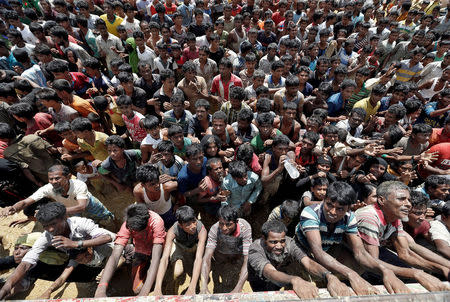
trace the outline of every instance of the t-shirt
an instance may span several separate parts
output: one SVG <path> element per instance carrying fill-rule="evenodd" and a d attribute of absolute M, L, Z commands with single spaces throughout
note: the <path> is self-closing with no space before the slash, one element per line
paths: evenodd
<path fill-rule="evenodd" d="M 108 135 L 102 132 L 100 132 L 94 131 L 95 135 L 95 140 L 94 145 L 90 145 L 88 142 L 83 139 L 79 138 L 78 137 L 77 142 L 79 146 L 83 151 L 87 151 L 91 153 L 94 158 L 100 160 L 104 160 L 109 156 L 106 146 L 105 142 L 108 137 Z"/>
<path fill-rule="evenodd" d="M 206 164 L 207 160 L 205 156 L 204 158 L 201 171 L 199 174 L 195 174 L 190 171 L 187 164 L 183 166 L 178 175 L 177 182 L 178 180 L 178 190 L 183 194 L 186 192 L 191 190 L 197 187 L 200 182 L 206 175 Z"/>
<path fill-rule="evenodd" d="M 231 88 L 231 87 L 236 86 L 242 87 L 242 83 L 241 79 L 233 74 L 232 73 L 230 79 L 227 83 L 223 83 L 221 75 L 217 75 L 213 80 L 212 83 L 211 92 L 212 94 L 216 94 L 221 97 L 227 100 L 228 102 L 229 98 L 229 92 Z"/>
<path fill-rule="evenodd" d="M 418 237 L 426 235 L 429 231 L 430 227 L 430 223 L 426 220 L 423 220 L 419 227 L 413 229 L 407 224 L 405 224 L 404 229 L 404 231 L 408 233 L 410 235 L 415 239 Z"/>
<path fill-rule="evenodd" d="M 69 121 L 69 123 L 72 119 L 71 117 L 78 112 L 69 106 L 62 104 L 61 103 L 61 108 L 59 112 L 56 112 L 53 108 L 49 108 L 49 113 L 50 113 L 52 117 L 54 122 L 56 123 L 65 121 Z"/>
<path fill-rule="evenodd" d="M 263 271 L 265 266 L 269 264 L 273 265 L 278 271 L 283 272 L 287 272 L 289 267 L 295 264 L 301 263 L 301 261 L 306 255 L 303 251 L 295 242 L 291 237 L 285 236 L 286 242 L 283 254 L 283 260 L 280 264 L 274 260 L 269 258 L 267 254 L 264 241 L 260 239 L 255 240 L 251 245 L 249 249 L 248 258 L 248 277 L 249 281 L 259 280 L 263 280 L 267 282 L 273 282 L 264 277 Z M 280 286 L 284 286 L 284 284 L 280 284 Z"/>
<path fill-rule="evenodd" d="M 192 142 L 190 138 L 184 137 L 183 140 L 183 147 L 180 149 L 178 149 L 175 145 L 174 148 L 174 154 L 182 158 L 185 158 L 186 154 L 186 147 L 192 144 Z"/>
<path fill-rule="evenodd" d="M 124 156 L 126 160 L 126 165 L 122 168 L 118 167 L 115 161 L 113 161 L 110 156 L 104 161 L 102 163 L 100 168 L 99 166 L 98 172 L 105 175 L 110 173 L 116 177 L 120 183 L 125 184 L 131 186 L 136 182 L 136 170 L 141 161 L 141 151 L 137 149 L 130 150 L 124 150 Z"/>
<path fill-rule="evenodd" d="M 145 138 L 147 134 L 145 130 L 146 129 L 141 128 L 140 124 L 140 120 L 144 118 L 144 117 L 141 113 L 134 111 L 134 115 L 130 120 L 126 115 L 122 114 L 122 118 L 133 141 L 140 142 Z"/>
<path fill-rule="evenodd" d="M 220 183 L 217 182 L 209 176 L 206 176 L 204 179 L 207 189 L 206 191 L 202 191 L 198 194 L 200 199 L 201 198 L 207 196 L 209 197 L 217 195 L 220 189 Z M 213 200 L 211 201 L 215 203 L 220 202 L 217 200 Z"/>
<path fill-rule="evenodd" d="M 160 132 L 158 139 L 154 139 L 150 134 L 146 134 L 148 135 L 142 140 L 141 145 L 151 145 L 153 149 L 156 149 L 158 145 L 162 140 L 162 136 Z"/>
<path fill-rule="evenodd" d="M 156 213 L 149 210 L 150 217 L 147 225 L 145 230 L 139 231 L 135 231 L 128 229 L 125 221 L 122 225 L 119 231 L 116 236 L 115 244 L 126 246 L 131 238 L 133 239 L 133 243 L 135 247 L 135 252 L 150 256 L 152 252 L 153 244 L 164 244 L 166 233 L 164 227 L 164 222 L 160 216 Z"/>
<path fill-rule="evenodd" d="M 345 234 L 357 234 L 358 231 L 356 218 L 353 212 L 348 211 L 342 219 L 334 224 L 334 229 L 330 228 L 330 224 L 327 222 L 323 211 L 324 203 L 319 204 L 313 205 L 304 208 L 300 216 L 300 221 L 296 228 L 296 238 L 302 246 L 308 249 L 310 248 L 309 244 L 305 235 L 306 232 L 318 230 L 320 233 L 322 245 L 322 249 L 326 251 L 334 245 L 342 243 Z"/>
<path fill-rule="evenodd" d="M 67 221 L 70 231 L 69 239 L 75 241 L 92 239 L 104 235 L 109 235 L 113 241 L 116 236 L 109 231 L 101 228 L 90 219 L 79 217 L 69 217 Z M 52 245 L 53 236 L 49 231 L 44 231 L 40 237 L 36 241 L 31 249 L 24 257 L 21 261 L 35 265 L 39 259 L 40 254 Z M 67 250 L 63 248 L 59 248 L 56 250 L 67 252 Z"/>
<path fill-rule="evenodd" d="M 216 222 L 211 228 L 209 232 L 207 241 L 206 248 L 210 248 L 214 249 L 222 254 L 231 255 L 236 255 L 240 254 L 244 255 L 248 255 L 249 248 L 252 242 L 252 232 L 250 224 L 245 220 L 239 217 L 236 225 L 236 229 L 234 233 L 230 235 L 226 235 L 222 233 L 219 227 L 219 222 Z"/>
<path fill-rule="evenodd" d="M 251 141 L 251 145 L 253 148 L 255 153 L 258 155 L 262 153 L 270 148 L 269 146 L 267 147 L 264 146 L 264 142 L 261 138 L 260 134 L 258 133 Z M 280 130 L 276 129 L 276 135 L 281 135 L 282 133 Z"/>
<path fill-rule="evenodd" d="M 420 154 L 427 149 L 429 144 L 428 142 L 424 144 L 413 144 L 411 141 L 410 137 L 402 137 L 395 145 L 395 147 L 402 147 L 403 151 L 402 155 L 418 155 Z"/>
<path fill-rule="evenodd" d="M 192 248 L 195 244 L 197 244 L 199 239 L 198 238 L 199 234 L 203 227 L 203 225 L 201 221 L 197 221 L 196 233 L 192 234 L 186 233 L 181 227 L 178 222 L 175 222 L 173 229 L 175 236 L 176 243 L 183 246 L 184 247 L 188 248 Z"/>
<path fill-rule="evenodd" d="M 386 245 L 387 241 L 393 236 L 405 236 L 403 228 L 402 222 L 398 219 L 393 222 L 388 224 L 385 219 L 383 213 L 377 204 L 373 204 L 359 209 L 355 212 L 356 218 L 358 222 L 358 231 L 359 235 L 364 242 L 368 244 L 378 246 L 382 246 Z"/>
<path fill-rule="evenodd" d="M 73 95 L 73 100 L 70 106 L 78 112 L 81 116 L 86 117 L 90 114 L 88 113 L 93 113 L 97 114 L 96 110 L 93 107 L 91 103 L 87 100 L 80 97 L 76 95 Z"/>
<path fill-rule="evenodd" d="M 446 143 L 450 142 L 450 134 L 445 132 L 444 129 L 445 128 L 433 128 L 432 133 L 429 140 L 430 146 L 432 146 L 441 143 Z"/>
<path fill-rule="evenodd" d="M 450 247 L 450 232 L 446 225 L 441 221 L 439 220 L 434 220 L 430 222 L 430 226 L 429 233 L 431 234 L 431 238 L 433 241 L 436 240 L 442 240 L 447 243 Z"/>

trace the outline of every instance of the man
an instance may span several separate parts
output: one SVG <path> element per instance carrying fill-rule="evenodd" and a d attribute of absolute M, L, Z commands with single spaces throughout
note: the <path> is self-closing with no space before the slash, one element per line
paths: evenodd
<path fill-rule="evenodd" d="M 230 293 L 240 293 L 247 278 L 247 271 L 248 253 L 252 240 L 252 232 L 250 224 L 245 220 L 238 217 L 238 210 L 230 205 L 226 205 L 218 210 L 219 221 L 214 224 L 209 231 L 205 254 L 203 258 L 202 271 L 201 270 L 202 281 L 200 293 L 204 294 L 209 293 L 207 286 L 210 272 L 212 258 L 216 268 L 213 269 L 213 274 L 220 274 L 219 270 L 223 270 L 224 266 L 228 264 L 228 268 L 231 269 L 230 263 L 234 263 L 233 267 L 240 267 L 239 278 L 232 278 L 238 282 Z"/>
<path fill-rule="evenodd" d="M 229 100 L 231 87 L 238 86 L 242 87 L 242 82 L 240 78 L 232 74 L 232 62 L 227 58 L 222 58 L 219 64 L 219 75 L 215 76 L 212 82 L 211 93 L 217 95 L 213 98 L 220 104 L 224 102 Z"/>
<path fill-rule="evenodd" d="M 40 188 L 29 197 L 1 210 L 1 216 L 12 215 L 35 203 L 44 198 L 50 198 L 65 205 L 67 209 L 67 215 L 72 215 L 81 214 L 86 217 L 90 218 L 97 222 L 107 222 L 113 219 L 113 214 L 95 197 L 89 192 L 86 184 L 78 179 L 70 179 L 71 175 L 68 167 L 61 165 L 54 165 L 48 169 L 48 175 L 49 183 Z"/>
<path fill-rule="evenodd" d="M 103 247 L 114 239 L 114 235 L 108 231 L 97 226 L 92 220 L 79 217 L 73 217 L 67 218 L 66 208 L 62 203 L 56 202 L 51 202 L 41 207 L 37 213 L 36 218 L 42 225 L 45 230 L 40 237 L 34 244 L 30 251 L 26 254 L 19 265 L 14 272 L 8 279 L 0 291 L 0 299 L 5 299 L 14 292 L 17 287 L 34 265 L 33 271 L 46 269 L 45 265 L 38 260 L 41 253 L 51 246 L 61 251 L 67 252 L 76 248 Z"/>
<path fill-rule="evenodd" d="M 209 114 L 210 104 L 207 100 L 203 99 L 198 99 L 195 103 L 195 113 L 189 123 L 188 132 L 188 138 L 195 142 L 199 142 L 204 136 L 207 130 L 212 124 L 212 116 L 213 115 Z"/>
<path fill-rule="evenodd" d="M 113 252 L 106 265 L 95 294 L 95 298 L 106 297 L 106 290 L 116 268 L 123 251 L 131 238 L 134 245 L 134 252 L 132 252 L 132 268 L 133 292 L 140 295 L 144 296 L 148 295 L 155 280 L 163 248 L 166 233 L 164 229 L 164 223 L 161 217 L 154 212 L 149 210 L 145 204 L 140 203 L 131 205 L 126 208 L 126 220 L 122 225 L 116 236 Z"/>
<path fill-rule="evenodd" d="M 190 259 L 194 259 L 192 275 L 191 281 L 189 287 L 184 295 L 194 295 L 196 291 L 199 276 L 200 276 L 202 260 L 207 238 L 207 231 L 201 222 L 197 220 L 194 210 L 188 206 L 181 206 L 175 213 L 177 221 L 167 232 L 166 241 L 161 259 L 155 286 L 154 294 L 158 296 L 163 294 L 161 288 L 166 271 L 169 259 L 174 265 L 173 280 L 176 280 L 180 276 L 184 269 L 184 260 Z"/>
<path fill-rule="evenodd" d="M 415 279 L 430 291 L 448 290 L 448 286 L 445 285 L 436 278 L 428 274 L 421 270 L 422 269 L 439 273 L 447 277 L 449 272 L 450 265 L 448 261 L 428 250 L 417 246 L 412 238 L 412 243 L 408 243 L 407 236 L 403 229 L 401 219 L 406 218 L 409 212 L 411 206 L 409 188 L 403 183 L 396 181 L 386 181 L 378 186 L 377 191 L 378 203 L 367 206 L 357 210 L 355 214 L 358 224 L 358 232 L 368 253 L 397 275 L 403 277 Z M 390 251 L 385 247 L 389 239 L 392 243 L 397 255 Z M 417 268 L 410 268 L 412 266 Z"/>
<path fill-rule="evenodd" d="M 363 121 L 367 122 L 368 121 L 370 117 L 375 115 L 379 109 L 381 105 L 381 100 L 385 95 L 387 91 L 386 85 L 378 84 L 376 85 L 375 85 L 371 92 L 370 97 L 366 98 L 360 100 L 354 104 L 353 108 L 360 108 L 364 109 L 366 114 L 365 116 L 365 120 Z"/>
<path fill-rule="evenodd" d="M 195 104 L 196 100 L 201 99 L 209 99 L 207 85 L 204 78 L 196 75 L 196 66 L 191 60 L 183 64 L 182 69 L 184 76 L 184 78 L 178 83 L 177 88 L 181 89 L 186 97 L 186 101 L 189 102 L 189 110 L 194 113 L 195 109 Z"/>
<path fill-rule="evenodd" d="M 200 144 L 193 144 L 186 147 L 186 152 L 187 164 L 183 166 L 183 167 L 178 174 L 178 188 L 179 192 L 183 194 L 188 199 L 192 199 L 196 197 L 202 190 L 197 186 L 200 182 L 206 175 L 206 164 L 207 160 L 204 156 L 202 148 Z"/>
<path fill-rule="evenodd" d="M 299 121 L 306 125 L 306 118 L 303 112 L 304 97 L 302 93 L 298 89 L 299 85 L 299 81 L 298 77 L 294 76 L 288 76 L 285 82 L 286 87 L 281 89 L 274 94 L 274 102 L 275 112 L 280 115 L 283 111 L 283 106 L 285 103 L 292 102 L 297 105 L 297 111 L 296 115 Z"/>
<path fill-rule="evenodd" d="M 306 207 L 302 212 L 300 218 L 300 222 L 297 226 L 296 231 L 296 238 L 301 247 L 313 254 L 316 261 L 335 273 L 339 273 L 349 280 L 351 286 L 357 295 L 364 295 L 376 293 L 376 289 L 361 277 L 359 273 L 343 263 L 355 261 L 364 267 L 382 274 L 385 286 L 389 293 L 408 293 L 409 291 L 406 287 L 394 274 L 391 270 L 387 269 L 379 263 L 365 250 L 362 242 L 357 233 L 357 222 L 353 213 L 350 208 L 352 204 L 356 202 L 356 193 L 350 185 L 344 182 L 337 181 L 329 185 L 325 199 L 322 203 Z M 345 247 L 341 246 L 345 237 L 353 255 L 349 255 Z"/>
<path fill-rule="evenodd" d="M 170 103 L 173 109 L 170 110 L 164 113 L 162 125 L 163 128 L 169 128 L 174 125 L 179 125 L 183 130 L 183 135 L 186 136 L 188 135 L 189 124 L 192 123 L 192 119 L 193 119 L 192 115 L 190 111 L 184 109 L 184 97 L 183 93 L 177 92 L 172 96 Z"/>
<path fill-rule="evenodd" d="M 262 227 L 262 237 L 254 241 L 250 246 L 248 260 L 248 278 L 253 291 L 274 291 L 290 284 L 300 299 L 318 298 L 318 288 L 313 284 L 294 274 L 300 271 L 299 266 L 300 262 L 308 272 L 320 278 L 325 279 L 329 291 L 332 296 L 345 296 L 350 295 L 350 290 L 335 276 L 332 273 L 310 258 L 296 245 L 294 240 L 290 237 L 286 236 L 287 228 L 281 220 L 273 220 L 264 223 Z"/>
<path fill-rule="evenodd" d="M 111 71 L 111 60 L 113 60 L 120 57 L 120 53 L 124 53 L 124 48 L 120 40 L 117 36 L 117 31 L 114 27 L 114 30 L 108 30 L 107 27 L 110 22 L 106 23 L 103 18 L 96 21 L 96 28 L 100 34 L 96 38 L 97 47 L 101 58 L 106 61 L 108 70 Z M 119 16 L 113 16 L 117 19 L 121 19 Z M 108 5 L 104 6 L 108 8 Z M 102 15 L 101 17 L 105 16 L 106 15 Z M 119 24 L 122 22 L 121 20 Z"/>
<path fill-rule="evenodd" d="M 361 138 L 362 137 L 363 125 L 362 125 L 365 119 L 366 115 L 366 111 L 362 108 L 353 108 L 350 113 L 349 118 L 344 120 L 339 121 L 336 125 L 339 129 L 345 129 L 347 132 L 347 137 L 346 142 L 351 146 L 359 146 L 363 142 Z"/>

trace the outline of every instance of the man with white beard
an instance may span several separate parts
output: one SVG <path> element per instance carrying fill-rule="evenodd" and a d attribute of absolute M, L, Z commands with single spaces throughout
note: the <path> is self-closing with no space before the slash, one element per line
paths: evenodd
<path fill-rule="evenodd" d="M 311 282 L 305 280 L 298 276 L 292 275 L 287 273 L 299 273 L 300 262 L 306 270 L 306 273 L 322 279 L 327 282 L 327 288 L 332 296 L 347 296 L 351 295 L 350 289 L 328 270 L 307 256 L 296 244 L 294 240 L 286 235 L 287 230 L 282 221 L 276 220 L 264 223 L 262 227 L 262 238 L 255 240 L 250 247 L 248 257 L 248 279 L 253 291 L 274 291 L 286 286 L 291 286 L 300 299 L 313 298 L 318 297 L 318 288 Z"/>

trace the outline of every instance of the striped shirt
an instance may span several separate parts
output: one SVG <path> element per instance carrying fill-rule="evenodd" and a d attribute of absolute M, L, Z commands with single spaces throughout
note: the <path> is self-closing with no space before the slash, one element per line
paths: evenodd
<path fill-rule="evenodd" d="M 397 220 L 389 224 L 387 224 L 382 211 L 377 204 L 373 204 L 359 209 L 355 212 L 356 218 L 358 222 L 358 232 L 363 241 L 370 245 L 381 246 L 385 245 L 387 241 L 392 235 L 397 234 L 400 236 L 404 236 L 403 226 L 401 221 Z"/>
<path fill-rule="evenodd" d="M 411 67 L 410 66 L 410 60 L 404 60 L 399 63 L 401 63 L 401 67 L 397 70 L 396 76 L 396 80 L 402 82 L 406 82 L 410 81 L 413 77 L 415 77 L 419 75 L 423 68 L 423 66 L 420 62 L 415 65 Z"/>
<path fill-rule="evenodd" d="M 215 249 L 222 254 L 233 255 L 239 254 L 248 255 L 249 248 L 252 242 L 252 233 L 250 224 L 246 220 L 239 218 L 236 224 L 236 228 L 235 232 L 231 235 L 226 235 L 221 232 L 219 228 L 219 222 L 216 222 L 211 228 L 208 234 L 208 238 L 206 248 L 210 248 Z"/>
<path fill-rule="evenodd" d="M 326 251 L 335 244 L 340 244 L 343 240 L 344 234 L 357 234 L 357 222 L 353 212 L 347 212 L 343 218 L 335 224 L 334 229 L 331 228 L 324 215 L 323 210 L 323 203 L 320 204 L 308 206 L 302 212 L 300 216 L 300 221 L 296 228 L 296 239 L 305 248 L 309 249 L 309 245 L 306 238 L 305 233 L 309 231 L 319 230 L 322 244 L 322 249 Z"/>

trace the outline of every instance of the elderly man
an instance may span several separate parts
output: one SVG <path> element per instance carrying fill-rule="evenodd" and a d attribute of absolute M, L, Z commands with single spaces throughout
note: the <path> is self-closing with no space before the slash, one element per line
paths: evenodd
<path fill-rule="evenodd" d="M 11 215 L 16 213 L 31 205 L 45 197 L 50 198 L 65 205 L 69 216 L 80 214 L 103 224 L 112 222 L 113 214 L 95 197 L 89 192 L 86 184 L 78 179 L 70 179 L 71 175 L 68 167 L 61 165 L 54 165 L 48 169 L 48 174 L 49 184 L 44 185 L 29 197 L 16 203 L 12 206 L 2 208 L 0 211 L 1 216 Z"/>
<path fill-rule="evenodd" d="M 372 257 L 382 262 L 384 266 L 391 270 L 397 275 L 403 277 L 417 280 L 421 284 L 430 291 L 449 290 L 450 287 L 444 284 L 435 277 L 428 274 L 421 270 L 422 269 L 439 273 L 448 278 L 450 267 L 450 262 L 438 255 L 414 243 L 412 239 L 408 239 L 406 233 L 403 229 L 401 219 L 407 218 L 411 205 L 409 188 L 403 183 L 396 181 L 388 181 L 381 184 L 377 189 L 377 194 L 378 202 L 367 206 L 357 210 L 355 214 L 358 222 L 358 231 L 366 249 Z M 397 255 L 387 249 L 386 246 L 388 242 L 392 242 Z"/>
<path fill-rule="evenodd" d="M 327 283 L 327 288 L 332 296 L 344 296 L 352 294 L 347 286 L 329 271 L 307 256 L 291 237 L 286 236 L 287 229 L 283 222 L 279 220 L 274 220 L 263 223 L 262 230 L 262 238 L 255 240 L 250 247 L 248 259 L 248 278 L 251 286 L 254 291 L 262 291 L 279 290 L 282 286 L 290 285 L 298 296 L 303 299 L 318 298 L 318 288 L 312 283 L 297 276 L 299 264 L 301 263 L 307 272 L 324 279 Z"/>
<path fill-rule="evenodd" d="M 26 274 L 32 269 L 37 273 L 44 271 L 49 267 L 38 260 L 41 253 L 51 246 L 56 249 L 68 253 L 74 249 L 89 248 L 93 248 L 104 256 L 101 257 L 108 257 L 111 252 L 112 248 L 109 244 L 114 238 L 114 234 L 106 230 L 99 227 L 90 219 L 79 217 L 73 217 L 67 218 L 66 208 L 62 203 L 56 202 L 52 202 L 41 207 L 36 215 L 37 221 L 41 223 L 45 231 L 42 234 L 36 241 L 30 251 L 26 254 L 17 268 L 14 272 L 8 279 L 0 291 L 0 299 L 4 299 L 23 287 L 22 279 L 30 277 Z M 96 275 L 89 276 L 93 278 L 101 271 L 97 269 L 93 269 Z M 84 282 L 90 278 L 85 275 Z M 80 264 L 79 269 L 83 268 Z M 66 268 L 62 265 L 62 269 Z"/>

